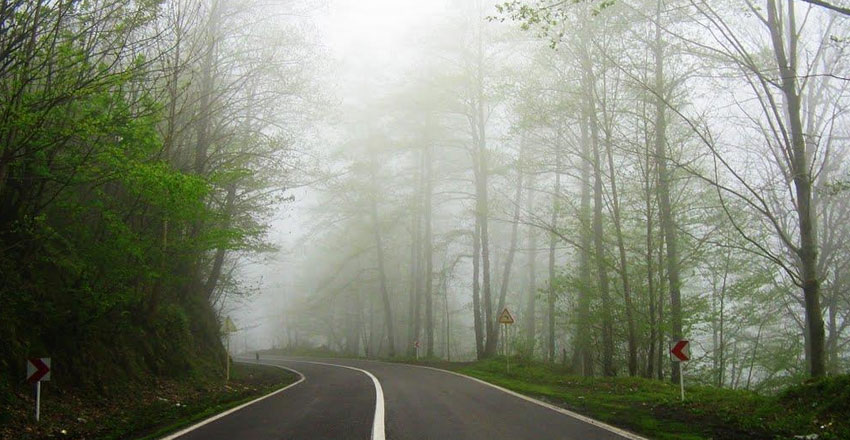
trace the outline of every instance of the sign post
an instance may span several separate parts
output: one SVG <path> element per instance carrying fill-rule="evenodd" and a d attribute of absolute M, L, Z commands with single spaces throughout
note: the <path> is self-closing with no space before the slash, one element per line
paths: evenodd
<path fill-rule="evenodd" d="M 50 371 L 50 358 L 30 358 L 27 362 L 27 382 L 35 384 L 35 392 L 36 396 L 35 401 L 35 421 L 38 422 L 40 418 L 40 391 L 41 387 L 40 385 L 42 381 L 49 381 L 51 376 Z"/>
<path fill-rule="evenodd" d="M 237 331 L 237 329 L 235 325 L 229 316 L 227 316 L 223 325 L 223 331 L 226 337 L 226 351 L 225 355 L 226 371 L 226 382 L 230 381 L 229 380 L 230 372 L 230 334 Z"/>
<path fill-rule="evenodd" d="M 498 322 L 503 325 L 503 342 L 504 352 L 506 359 L 506 370 L 508 374 L 510 371 L 510 365 L 509 358 L 510 360 L 509 343 L 509 337 L 508 326 L 514 323 L 515 321 L 506 306 L 499 315 Z"/>
<path fill-rule="evenodd" d="M 682 339 L 676 342 L 670 351 L 673 362 L 680 362 L 679 369 L 681 400 L 684 401 L 683 371 L 683 362 L 686 362 L 690 360 L 689 345 L 689 340 Z"/>

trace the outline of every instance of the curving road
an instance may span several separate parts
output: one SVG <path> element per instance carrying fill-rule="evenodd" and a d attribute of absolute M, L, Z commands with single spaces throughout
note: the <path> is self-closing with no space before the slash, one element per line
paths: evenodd
<path fill-rule="evenodd" d="M 385 440 L 427 439 L 476 440 L 509 439 L 641 439 L 635 435 L 466 377 L 444 371 L 408 365 L 359 360 L 288 358 L 265 358 L 261 362 L 291 369 L 303 375 L 304 380 L 282 391 L 199 426 L 191 427 L 166 439 L 242 439 L 246 440 L 285 439 L 360 439 Z"/>

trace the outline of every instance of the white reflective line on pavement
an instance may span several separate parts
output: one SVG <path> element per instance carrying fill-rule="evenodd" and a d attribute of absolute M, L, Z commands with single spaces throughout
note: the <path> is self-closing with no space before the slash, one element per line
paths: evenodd
<path fill-rule="evenodd" d="M 290 371 L 300 376 L 299 380 L 278 390 L 265 395 L 218 414 L 177 432 L 162 438 L 159 440 L 173 440 L 205 425 L 235 412 L 243 408 L 275 395 L 297 385 L 306 380 L 303 374 L 293 369 L 275 364 L 252 362 L 241 362 L 239 363 L 252 364 L 257 364 L 275 367 Z"/>
<path fill-rule="evenodd" d="M 513 391 L 477 378 L 460 373 L 428 366 L 420 365 L 398 363 L 397 365 L 406 365 L 412 367 L 422 368 L 451 374 L 465 378 L 499 390 L 506 393 L 557 412 L 571 417 L 614 433 L 623 437 L 629 440 L 647 440 L 649 439 L 591 418 L 525 395 Z"/>
<path fill-rule="evenodd" d="M 306 363 L 344 368 L 360 372 L 366 374 L 373 382 L 376 393 L 376 406 L 374 416 L 371 436 L 371 440 L 385 440 L 385 420 L 384 397 L 382 388 L 377 378 L 370 372 L 362 369 L 345 365 L 313 361 L 286 359 L 280 359 L 281 361 Z"/>

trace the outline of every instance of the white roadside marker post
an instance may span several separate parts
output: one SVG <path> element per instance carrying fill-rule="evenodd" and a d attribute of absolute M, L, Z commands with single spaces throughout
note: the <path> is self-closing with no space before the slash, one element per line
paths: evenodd
<path fill-rule="evenodd" d="M 511 371 L 511 354 L 510 343 L 511 343 L 508 339 L 508 325 L 504 323 L 503 327 L 505 328 L 505 364 L 506 364 L 505 368 L 509 374 Z"/>
<path fill-rule="evenodd" d="M 40 419 L 40 387 L 41 381 L 37 381 L 39 382 L 36 382 L 36 394 L 35 415 L 35 420 L 37 423 Z"/>
<path fill-rule="evenodd" d="M 51 363 L 50 358 L 30 358 L 27 362 L 27 381 L 35 384 L 35 420 L 37 423 L 40 419 L 40 408 L 41 386 L 41 382 L 50 380 L 51 372 L 50 365 Z"/>
<path fill-rule="evenodd" d="M 690 360 L 689 345 L 689 340 L 682 339 L 676 342 L 670 350 L 672 360 L 679 363 L 679 376 L 681 400 L 684 401 L 683 371 L 684 363 Z"/>

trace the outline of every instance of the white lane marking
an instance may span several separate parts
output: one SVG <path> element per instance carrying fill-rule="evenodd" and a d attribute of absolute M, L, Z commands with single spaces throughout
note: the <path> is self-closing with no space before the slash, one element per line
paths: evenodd
<path fill-rule="evenodd" d="M 297 385 L 306 380 L 305 376 L 301 373 L 293 369 L 279 365 L 264 363 L 258 363 L 261 365 L 271 366 L 290 371 L 300 376 L 299 380 L 278 390 L 245 403 L 213 416 L 191 426 L 170 435 L 161 438 L 160 440 L 173 440 L 183 435 L 199 428 L 205 425 L 235 412 L 243 408 L 275 395 Z M 256 362 L 252 362 L 249 364 L 259 364 Z M 239 362 L 242 363 L 249 363 L 247 362 Z"/>
<path fill-rule="evenodd" d="M 395 363 L 391 363 L 394 364 L 422 368 L 455 375 L 471 380 L 496 389 L 506 393 L 557 412 L 574 418 L 614 433 L 630 440 L 649 440 L 646 438 L 622 429 L 609 425 L 605 423 L 551 404 L 513 391 L 477 378 L 460 373 L 428 366 L 411 364 Z"/>
<path fill-rule="evenodd" d="M 345 365 L 336 364 L 312 361 L 277 358 L 281 361 L 298 362 L 337 367 L 344 368 L 360 372 L 366 374 L 373 382 L 376 393 L 376 405 L 373 422 L 371 436 L 371 440 L 385 440 L 385 420 L 384 397 L 382 388 L 377 378 L 369 371 L 358 368 Z"/>

